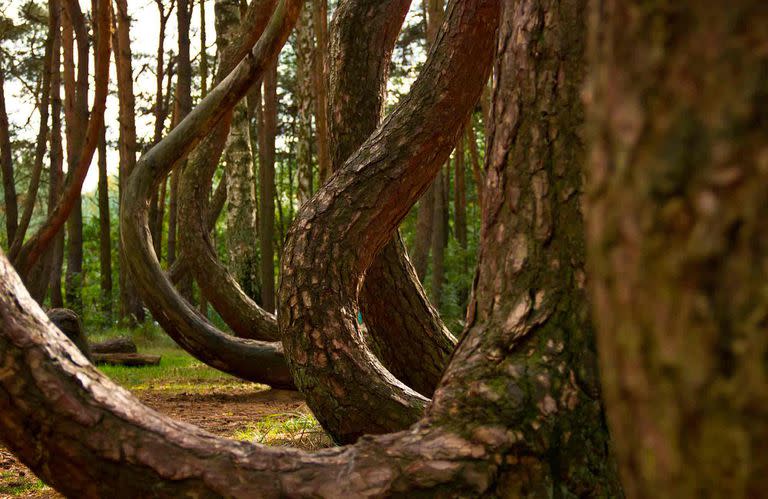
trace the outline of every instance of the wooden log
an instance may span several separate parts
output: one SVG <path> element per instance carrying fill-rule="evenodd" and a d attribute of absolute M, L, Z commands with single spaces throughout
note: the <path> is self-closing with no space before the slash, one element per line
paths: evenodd
<path fill-rule="evenodd" d="M 159 355 L 155 355 L 132 353 L 104 353 L 100 354 L 93 354 L 93 357 L 96 364 L 118 365 L 131 367 L 152 366 L 159 365 L 161 358 Z"/>
<path fill-rule="evenodd" d="M 120 337 L 101 342 L 89 344 L 91 352 L 95 354 L 120 353 L 137 353 L 137 347 L 131 338 L 124 337 Z"/>

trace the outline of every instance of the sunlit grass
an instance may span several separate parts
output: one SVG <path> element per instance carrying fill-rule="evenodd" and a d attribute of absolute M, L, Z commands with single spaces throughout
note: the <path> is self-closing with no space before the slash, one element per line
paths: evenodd
<path fill-rule="evenodd" d="M 44 490 L 49 488 L 44 483 L 35 476 L 31 474 L 21 476 L 17 473 L 13 472 L 0 472 L 0 497 L 11 496 L 18 496 Z"/>
<path fill-rule="evenodd" d="M 324 448 L 332 446 L 333 442 L 317 421 L 311 414 L 299 412 L 276 414 L 268 416 L 261 421 L 252 424 L 245 428 L 234 433 L 231 437 L 237 440 L 247 441 L 270 446 L 282 446 L 295 447 L 310 450 Z"/>

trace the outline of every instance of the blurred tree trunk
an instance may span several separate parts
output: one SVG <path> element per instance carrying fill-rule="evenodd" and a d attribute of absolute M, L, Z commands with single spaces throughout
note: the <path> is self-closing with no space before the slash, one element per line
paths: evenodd
<path fill-rule="evenodd" d="M 259 202 L 259 241 L 261 258 L 260 265 L 260 273 L 262 288 L 262 306 L 268 312 L 274 312 L 275 306 L 274 231 L 275 205 L 275 143 L 277 131 L 277 66 L 267 69 L 264 79 L 262 95 L 263 103 L 258 106 L 259 172 L 259 185 L 260 189 Z"/>
<path fill-rule="evenodd" d="M 228 268 L 245 293 L 255 301 L 261 302 L 260 294 L 258 252 L 256 240 L 258 229 L 256 217 L 257 210 L 256 189 L 253 167 L 253 155 L 251 147 L 247 103 L 244 99 L 235 107 L 223 159 L 225 164 L 228 197 L 226 213 L 227 227 L 226 236 L 228 255 Z M 220 55 L 228 46 L 238 44 L 236 38 L 241 17 L 239 0 L 216 0 L 215 11 L 217 45 Z"/>
<path fill-rule="evenodd" d="M 115 0 L 115 8 L 116 28 L 113 32 L 113 48 L 115 55 L 115 63 L 117 78 L 117 88 L 119 108 L 119 121 L 120 129 L 118 147 L 120 161 L 118 180 L 119 184 L 120 200 L 122 199 L 125 183 L 135 167 L 137 147 L 135 116 L 135 97 L 133 84 L 132 53 L 130 42 L 130 18 L 128 14 L 127 0 Z M 120 318 L 128 320 L 130 324 L 144 321 L 145 317 L 144 309 L 132 279 L 127 270 L 127 265 L 125 261 L 128 256 L 124 253 L 122 244 L 119 244 L 119 261 Z"/>
<path fill-rule="evenodd" d="M 313 46 L 313 11 L 309 8 L 305 8 L 302 12 L 295 33 L 296 71 L 296 84 L 295 99 L 297 108 L 296 129 L 297 200 L 299 207 L 312 197 L 313 189 L 312 134 L 312 101 L 314 69 L 312 64 Z"/>
<path fill-rule="evenodd" d="M 53 211 L 63 190 L 63 165 L 61 85 L 62 81 L 61 62 L 62 37 L 61 26 L 61 5 L 59 0 L 50 0 L 49 5 L 49 28 L 53 34 L 51 69 L 51 121 L 49 158 L 50 164 L 47 212 L 49 216 Z M 50 289 L 50 303 L 53 308 L 63 308 L 63 298 L 61 286 L 64 242 L 64 231 L 59 232 L 44 258 L 47 277 L 47 281 L 44 285 Z"/>
<path fill-rule="evenodd" d="M 99 175 L 98 186 L 99 223 L 100 231 L 100 277 L 101 299 L 101 309 L 106 318 L 105 323 L 111 323 L 112 311 L 112 263 L 111 256 L 112 250 L 111 243 L 112 239 L 111 230 L 109 190 L 107 167 L 107 155 L 106 130 L 103 126 L 101 133 L 98 148 L 98 171 Z"/>
<path fill-rule="evenodd" d="M 477 202 L 482 215 L 484 201 L 485 175 L 481 165 L 477 146 L 475 130 L 473 125 L 471 122 L 467 128 L 467 141 L 469 148 L 472 170 L 473 179 L 475 184 L 477 195 Z"/>
<path fill-rule="evenodd" d="M 3 177 L 4 199 L 5 203 L 6 237 L 9 246 L 13 241 L 16 234 L 18 219 L 18 208 L 14 176 L 13 160 L 8 117 L 6 109 L 4 81 L 5 83 L 4 75 L 3 60 L 0 55 L 0 165 Z"/>
<path fill-rule="evenodd" d="M 431 300 L 435 307 L 439 308 L 442 298 L 442 292 L 445 270 L 445 245 L 447 237 L 447 232 L 445 222 L 445 216 L 447 212 L 446 199 L 446 191 L 445 187 L 446 175 L 445 169 L 442 167 L 431 187 L 434 193 L 433 206 L 434 211 L 431 235 L 432 273 L 431 278 Z"/>
<path fill-rule="evenodd" d="M 697 1 L 647 2 L 640 8 L 624 1 L 595 2 L 590 13 L 593 78 L 586 97 L 592 143 L 587 200 L 590 282 L 597 323 L 602 378 L 608 417 L 627 497 L 686 498 L 690 497 L 763 498 L 768 488 L 768 295 L 765 290 L 768 279 L 768 159 L 766 146 L 768 120 L 768 4 L 757 0 L 737 0 L 717 8 Z"/>

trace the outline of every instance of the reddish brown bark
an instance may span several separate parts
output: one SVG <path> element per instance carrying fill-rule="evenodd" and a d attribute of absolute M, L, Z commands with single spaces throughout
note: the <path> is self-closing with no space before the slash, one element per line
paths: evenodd
<path fill-rule="evenodd" d="M 328 11 L 327 0 L 317 0 L 313 2 L 312 23 L 315 36 L 315 43 L 313 53 L 313 92 L 315 124 L 315 135 L 317 147 L 318 178 L 320 186 L 324 183 L 332 170 L 329 136 L 328 117 L 328 64 L 326 59 L 328 52 Z"/>
<path fill-rule="evenodd" d="M 18 204 L 15 185 L 12 151 L 10 137 L 9 122 L 6 108 L 4 83 L 5 85 L 5 70 L 2 66 L 2 58 L 0 58 L 0 169 L 2 170 L 5 208 L 6 230 L 6 239 L 9 245 L 12 243 L 15 237 L 18 224 Z"/>
<path fill-rule="evenodd" d="M 259 221 L 259 240 L 261 257 L 260 266 L 260 277 L 262 285 L 262 304 L 264 309 L 271 313 L 275 311 L 275 301 L 274 220 L 276 191 L 275 184 L 275 141 L 277 133 L 277 65 L 267 69 L 264 79 L 262 95 L 263 104 L 259 103 L 258 116 L 259 170 L 259 211 L 261 215 Z"/>
<path fill-rule="evenodd" d="M 98 32 L 96 51 L 95 86 L 93 105 L 84 133 L 83 146 L 77 162 L 71 170 L 62 196 L 53 211 L 37 232 L 24 244 L 13 264 L 22 275 L 26 275 L 51 243 L 63 226 L 79 197 L 81 189 L 97 145 L 99 129 L 103 126 L 105 104 L 108 87 L 108 73 L 110 50 L 110 15 L 109 0 L 99 0 L 98 17 L 95 24 Z M 67 0 L 67 5 L 74 11 L 72 0 Z M 87 72 L 83 79 L 87 81 Z M 80 98 L 87 100 L 86 95 Z"/>

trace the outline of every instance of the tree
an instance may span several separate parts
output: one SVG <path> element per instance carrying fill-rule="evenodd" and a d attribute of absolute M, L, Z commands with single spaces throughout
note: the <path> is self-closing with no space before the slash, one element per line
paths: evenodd
<path fill-rule="evenodd" d="M 275 205 L 275 142 L 277 130 L 277 64 L 266 70 L 261 94 L 263 101 L 259 103 L 257 111 L 258 119 L 259 181 L 259 211 L 261 215 L 259 222 L 259 239 L 261 259 L 260 264 L 260 277 L 262 285 L 262 306 L 267 311 L 272 313 L 275 309 L 274 221 Z"/>
<path fill-rule="evenodd" d="M 313 14 L 311 9 L 304 9 L 297 25 L 294 44 L 296 55 L 296 81 L 294 95 L 297 108 L 296 125 L 296 159 L 297 181 L 297 198 L 299 206 L 303 204 L 311 198 L 313 191 L 312 133 L 312 101 L 314 70 L 312 59 L 313 49 Z"/>
<path fill-rule="evenodd" d="M 590 378 L 579 379 L 595 362 L 584 347 L 589 331 L 578 326 L 566 330 L 558 319 L 586 306 L 575 263 L 566 271 L 548 266 L 553 255 L 583 251 L 583 245 L 572 246 L 570 229 L 557 226 L 546 243 L 536 236 L 536 212 L 515 218 L 519 199 L 493 190 L 488 209 L 501 216 L 484 219 L 483 257 L 476 285 L 469 326 L 425 419 L 405 432 L 362 439 L 352 446 L 330 449 L 317 454 L 271 449 L 222 440 L 188 426 L 183 428 L 144 408 L 92 368 L 59 333 L 52 332 L 39 310 L 27 299 L 20 284 L 6 264 L 0 267 L 0 317 L 14 318 L 0 336 L 10 375 L 0 378 L 0 390 L 9 396 L 0 398 L 0 432 L 16 453 L 58 488 L 88 496 L 100 495 L 120 484 L 122 492 L 132 495 L 317 496 L 323 495 L 540 496 L 556 492 L 567 496 L 614 497 L 620 495 L 609 460 L 599 405 L 591 392 Z M 343 210 L 348 198 L 335 195 L 336 189 L 385 175 L 413 188 L 405 197 L 391 189 L 384 195 L 398 213 L 387 219 L 385 234 L 367 230 L 362 244 L 384 245 L 411 206 L 436 175 L 445 158 L 436 157 L 425 172 L 420 158 L 394 155 L 385 167 L 376 167 L 392 150 L 377 154 L 378 146 L 413 116 L 414 97 L 436 81 L 428 78 L 417 82 L 407 104 L 402 104 L 334 177 L 302 211 L 296 231 L 314 209 Z M 583 71 L 580 57 L 560 58 L 570 28 L 583 32 L 584 3 L 527 5 L 505 11 L 500 32 L 512 56 L 500 59 L 497 70 L 506 89 L 522 82 L 513 76 L 523 62 L 538 63 L 529 43 L 547 51 L 542 64 L 562 64 Z M 464 50 L 437 49 L 425 69 L 447 67 L 438 62 L 447 53 L 458 59 L 469 52 L 474 64 L 479 53 L 492 54 L 501 2 L 461 0 L 449 4 L 446 38 Z M 534 160 L 521 163 L 498 156 L 488 169 L 498 181 L 530 186 L 541 163 Z M 578 197 L 539 195 L 526 188 L 529 203 L 536 197 L 563 217 L 579 220 Z M 505 225 L 511 222 L 525 227 L 526 243 L 539 252 L 514 267 L 503 263 L 519 260 L 519 245 L 498 243 L 515 238 Z M 539 289 L 543 301 L 533 301 L 530 287 L 514 278 L 544 269 L 559 278 L 547 279 Z M 513 139 L 515 118 L 511 106 L 492 120 L 497 133 Z M 566 183 L 581 182 L 579 154 L 573 154 L 567 168 Z M 434 99 L 427 108 L 449 119 L 452 99 Z M 35 383 L 32 370 L 61 381 L 54 394 L 44 391 L 49 385 Z M 543 139 L 537 146 L 554 150 L 579 136 L 568 128 L 555 145 Z M 578 80 L 556 96 L 578 107 Z M 525 137 L 536 137 L 533 128 L 548 125 L 538 120 L 516 128 Z M 51 410 L 64 389 L 69 396 L 65 410 Z M 57 362 L 25 363 L 24 356 L 56 357 Z M 458 138 L 464 116 L 456 116 L 449 124 Z M 525 81 L 551 89 L 557 78 Z M 30 432 L 20 422 L 52 428 L 46 432 Z M 298 313 L 310 313 L 316 302 L 299 302 Z M 496 299 L 500 272 L 505 289 L 505 300 Z M 530 37 L 514 37 L 523 26 L 533 27 Z M 576 115 L 565 111 L 556 118 L 567 122 Z M 38 443 L 51 451 L 41 456 L 35 452 Z M 507 148 L 515 142 L 498 140 L 496 147 Z M 545 101 L 553 97 L 547 92 L 539 92 Z M 540 109 L 523 109 L 539 117 Z M 14 400 L 36 400 L 35 405 Z"/>
<path fill-rule="evenodd" d="M 718 10 L 691 0 L 671 6 L 652 1 L 641 8 L 617 0 L 594 5 L 591 16 L 593 83 L 588 89 L 592 143 L 587 200 L 590 283 L 598 330 L 601 369 L 607 412 L 627 497 L 759 497 L 765 493 L 768 464 L 768 344 L 766 340 L 766 279 L 768 170 L 766 166 L 766 72 L 768 56 L 761 48 L 767 41 L 768 10 L 762 1 L 740 0 Z"/>

